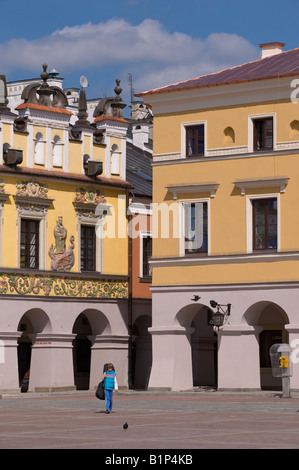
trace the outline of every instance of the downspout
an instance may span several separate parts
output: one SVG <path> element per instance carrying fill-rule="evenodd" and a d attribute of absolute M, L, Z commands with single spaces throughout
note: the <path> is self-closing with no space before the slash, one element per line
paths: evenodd
<path fill-rule="evenodd" d="M 128 343 L 128 385 L 129 389 L 133 389 L 133 352 L 132 327 L 133 329 L 132 320 L 132 242 L 131 225 L 132 215 L 129 210 L 130 198 L 129 190 L 127 187 L 126 194 L 127 219 L 128 225 L 128 286 L 128 334 L 129 338 Z"/>

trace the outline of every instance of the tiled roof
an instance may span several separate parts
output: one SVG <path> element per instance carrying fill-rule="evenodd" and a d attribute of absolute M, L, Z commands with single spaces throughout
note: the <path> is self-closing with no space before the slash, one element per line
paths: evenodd
<path fill-rule="evenodd" d="M 34 103 L 27 102 L 21 104 L 15 108 L 17 110 L 29 108 L 33 109 L 42 110 L 50 112 L 54 112 L 64 114 L 72 115 L 73 113 L 63 108 L 53 107 L 49 107 L 42 105 Z"/>
<path fill-rule="evenodd" d="M 141 97 L 147 95 L 177 91 L 183 91 L 188 89 L 215 86 L 261 80 L 298 75 L 299 73 L 299 48 L 283 52 L 261 59 L 217 72 L 192 79 L 176 83 L 144 92 L 136 95 Z"/>
<path fill-rule="evenodd" d="M 94 122 L 104 121 L 108 120 L 112 121 L 116 121 L 126 123 L 128 123 L 129 122 L 125 119 L 120 118 L 113 116 L 106 115 L 102 115 L 97 117 L 94 119 Z"/>

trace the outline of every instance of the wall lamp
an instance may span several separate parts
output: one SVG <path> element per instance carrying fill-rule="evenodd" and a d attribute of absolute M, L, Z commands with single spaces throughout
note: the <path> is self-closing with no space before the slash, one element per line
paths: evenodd
<path fill-rule="evenodd" d="M 208 320 L 209 324 L 214 326 L 218 328 L 219 329 L 225 322 L 227 318 L 230 314 L 231 308 L 231 304 L 220 304 L 213 300 L 211 300 L 210 303 L 211 307 L 217 309 L 216 312 L 213 312 L 209 314 Z"/>

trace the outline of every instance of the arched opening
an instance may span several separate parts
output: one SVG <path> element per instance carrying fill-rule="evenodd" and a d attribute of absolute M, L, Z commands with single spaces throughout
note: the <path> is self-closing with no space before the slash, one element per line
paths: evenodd
<path fill-rule="evenodd" d="M 133 339 L 132 364 L 133 374 L 133 385 L 135 389 L 147 389 L 152 365 L 152 339 L 148 329 L 151 325 L 151 318 L 146 315 L 140 315 L 135 322 L 132 329 Z"/>
<path fill-rule="evenodd" d="M 35 340 L 36 334 L 47 331 L 50 331 L 51 327 L 48 316 L 41 309 L 32 309 L 24 314 L 20 320 L 17 329 L 21 334 L 18 340 L 18 347 L 17 351 L 18 359 L 18 365 L 19 385 L 21 389 L 21 392 L 27 392 L 29 387 L 31 363 L 32 342 Z"/>
<path fill-rule="evenodd" d="M 193 328 L 190 345 L 191 349 L 193 385 L 195 387 L 217 387 L 217 361 L 218 357 L 217 350 L 217 335 L 208 320 L 208 314 L 212 311 L 206 306 L 202 305 L 198 305 L 186 306 L 178 313 L 177 318 L 182 326 Z"/>
<path fill-rule="evenodd" d="M 100 336 L 106 337 L 111 335 L 111 326 L 106 316 L 101 311 L 94 309 L 86 309 L 78 316 L 73 326 L 72 333 L 76 335 L 73 341 L 73 359 L 74 381 L 77 390 L 86 390 L 95 384 L 89 382 L 93 382 L 95 372 L 98 380 L 101 376 L 103 368 L 105 362 L 109 362 L 105 353 L 105 347 L 98 348 L 94 343 Z"/>
<path fill-rule="evenodd" d="M 77 390 L 88 390 L 89 388 L 90 369 L 91 359 L 91 343 L 88 337 L 92 332 L 89 320 L 83 312 L 77 318 L 74 324 L 72 333 L 77 335 L 73 341 L 73 358 L 74 378 L 74 382 Z"/>
<path fill-rule="evenodd" d="M 217 387 L 217 335 L 212 327 L 208 322 L 208 314 L 210 310 L 208 307 L 204 307 L 194 316 L 191 326 L 195 329 L 191 336 L 192 361 L 193 381 L 193 386 L 206 387 Z"/>
<path fill-rule="evenodd" d="M 262 390 L 282 390 L 282 382 L 281 378 L 273 377 L 271 362 L 269 351 L 272 345 L 278 343 L 288 343 L 288 333 L 284 326 L 290 322 L 285 311 L 278 305 L 272 302 L 266 301 L 261 301 L 251 306 L 244 315 L 244 319 L 250 326 L 257 326 L 261 328 L 259 335 L 259 353 L 260 381 Z"/>
<path fill-rule="evenodd" d="M 285 324 L 289 323 L 285 312 L 278 306 L 274 304 L 268 304 L 263 310 L 260 315 L 258 323 L 263 329 L 260 333 L 259 337 L 260 355 L 261 390 L 282 390 L 282 379 L 273 376 L 269 351 L 272 345 L 278 343 L 288 343 L 288 333 L 285 328 Z"/>

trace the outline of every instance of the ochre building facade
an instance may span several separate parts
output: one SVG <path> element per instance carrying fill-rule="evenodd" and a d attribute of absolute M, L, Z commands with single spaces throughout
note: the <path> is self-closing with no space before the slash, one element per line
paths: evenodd
<path fill-rule="evenodd" d="M 212 74 L 138 94 L 152 105 L 154 117 L 153 183 L 153 222 L 152 293 L 153 299 L 151 335 L 153 343 L 153 359 L 149 387 L 177 390 L 197 386 L 239 390 L 280 389 L 282 379 L 273 377 L 269 352 L 272 344 L 285 343 L 292 347 L 292 367 L 291 388 L 299 389 L 299 370 L 297 355 L 299 328 L 298 300 L 299 244 L 298 192 L 299 184 L 299 134 L 298 107 L 299 49 L 283 52 L 281 43 L 262 45 L 262 59 Z M 224 324 L 219 329 L 211 324 L 212 313 L 220 306 L 226 314 Z"/>
<path fill-rule="evenodd" d="M 128 122 L 123 115 L 124 105 L 120 97 L 121 89 L 117 80 L 114 98 L 102 100 L 95 110 L 93 122 L 87 120 L 85 89 L 81 89 L 77 116 L 74 124 L 70 124 L 72 114 L 67 108 L 67 99 L 62 89 L 47 83 L 49 75 L 45 64 L 39 83 L 32 83 L 23 90 L 21 104 L 15 109 L 8 108 L 6 77 L 1 75 L 0 132 L 0 306 L 1 392 L 19 392 L 24 377 L 29 377 L 29 391 L 42 391 L 94 389 L 102 375 L 103 365 L 108 362 L 114 363 L 120 387 L 128 388 L 128 312 L 129 286 L 127 216 L 130 185 L 126 179 L 126 139 Z"/>

